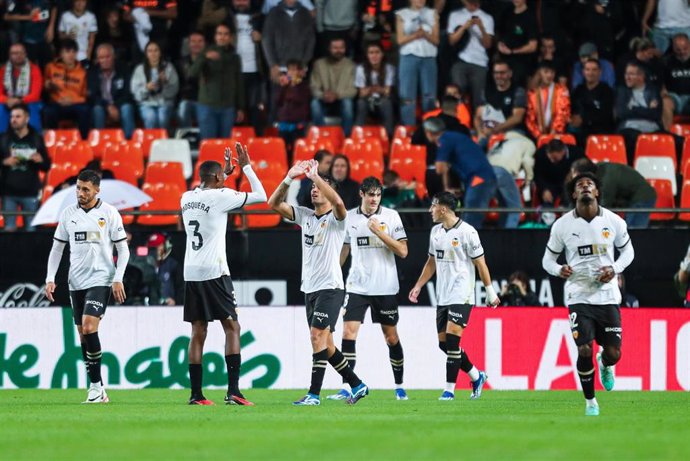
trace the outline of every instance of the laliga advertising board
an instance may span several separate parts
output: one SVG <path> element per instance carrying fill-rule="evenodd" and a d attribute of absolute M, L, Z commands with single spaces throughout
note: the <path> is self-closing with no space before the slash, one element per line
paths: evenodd
<path fill-rule="evenodd" d="M 461 343 L 476 364 L 487 371 L 490 389 L 578 389 L 579 383 L 575 369 L 576 349 L 571 336 L 566 308 L 475 308 Z M 103 364 L 104 380 L 109 388 L 188 387 L 186 354 L 191 327 L 182 321 L 182 309 L 178 307 L 110 307 L 99 331 L 104 351 Z M 51 388 L 86 387 L 86 378 L 78 339 L 69 309 L 49 308 L 0 308 L 0 388 Z M 617 367 L 616 390 L 690 390 L 690 309 L 622 309 L 623 358 Z M 243 363 L 240 387 L 283 388 L 307 388 L 311 367 L 311 350 L 303 306 L 291 307 L 248 307 L 239 310 L 243 331 L 241 340 Z M 445 380 L 445 355 L 438 349 L 435 328 L 435 309 L 428 307 L 406 307 L 401 309 L 399 329 L 405 353 L 405 384 L 408 389 L 439 389 Z M 358 337 L 357 373 L 373 388 L 392 388 L 393 382 L 387 351 L 378 325 L 370 325 L 368 318 Z M 204 386 L 226 387 L 225 363 L 222 355 L 224 338 L 218 322 L 210 325 L 204 360 Z M 323 388 L 339 388 L 341 378 L 329 368 Z M 461 372 L 458 387 L 469 387 Z M 339 344 L 342 326 L 339 322 L 336 338 Z"/>

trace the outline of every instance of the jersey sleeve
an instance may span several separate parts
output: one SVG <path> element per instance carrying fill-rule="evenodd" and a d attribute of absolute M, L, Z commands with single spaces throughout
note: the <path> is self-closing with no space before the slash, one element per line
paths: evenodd
<path fill-rule="evenodd" d="M 428 252 L 429 256 L 435 257 L 435 249 L 433 243 L 433 229 L 430 235 L 429 240 Z"/>
<path fill-rule="evenodd" d="M 344 240 L 344 244 L 350 245 L 351 241 L 351 237 L 350 232 L 353 226 L 349 225 L 350 219 L 350 213 L 348 213 L 346 219 L 344 220 L 346 223 Z"/>
<path fill-rule="evenodd" d="M 621 249 L 630 243 L 631 239 L 628 233 L 626 221 L 616 215 L 615 223 L 616 237 L 614 241 L 614 244 L 617 249 Z"/>
<path fill-rule="evenodd" d="M 245 192 L 241 192 L 227 188 L 218 189 L 216 196 L 216 204 L 220 210 L 225 212 L 244 207 L 247 200 L 248 194 Z"/>
<path fill-rule="evenodd" d="M 468 254 L 471 259 L 476 259 L 484 255 L 484 251 L 477 231 L 473 230 L 468 236 Z"/>
<path fill-rule="evenodd" d="M 117 210 L 113 209 L 111 213 L 109 226 L 110 232 L 110 238 L 112 242 L 116 242 L 125 241 L 127 237 L 124 227 L 122 218 L 120 214 Z"/>
<path fill-rule="evenodd" d="M 305 220 L 309 215 L 314 213 L 313 210 L 306 207 L 298 206 L 292 206 L 293 210 L 294 220 L 288 222 L 292 222 L 302 227 Z"/>
<path fill-rule="evenodd" d="M 562 236 L 560 231 L 561 227 L 558 220 L 551 228 L 550 236 L 546 246 L 548 250 L 557 255 L 563 252 L 564 248 L 564 244 Z"/>
<path fill-rule="evenodd" d="M 391 226 L 391 237 L 396 240 L 407 240 L 407 236 L 402 222 L 400 216 L 397 212 L 394 212 L 392 225 Z"/>
<path fill-rule="evenodd" d="M 63 212 L 61 215 L 58 225 L 55 230 L 54 239 L 64 243 L 69 243 L 69 234 L 66 228 L 65 221 L 66 223 L 66 214 Z"/>

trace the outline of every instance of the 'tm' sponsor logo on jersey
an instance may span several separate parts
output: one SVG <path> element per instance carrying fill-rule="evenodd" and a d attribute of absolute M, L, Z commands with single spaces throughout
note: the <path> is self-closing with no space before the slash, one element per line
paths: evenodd
<path fill-rule="evenodd" d="M 577 247 L 579 257 L 595 256 L 607 254 L 607 244 L 593 244 L 589 245 L 581 246 Z"/>

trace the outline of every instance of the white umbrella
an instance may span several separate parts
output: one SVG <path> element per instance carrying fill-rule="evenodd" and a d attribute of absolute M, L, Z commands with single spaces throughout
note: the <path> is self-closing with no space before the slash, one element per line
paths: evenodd
<path fill-rule="evenodd" d="M 151 197 L 143 192 L 135 186 L 123 181 L 106 179 L 101 181 L 98 198 L 119 210 L 132 208 L 140 206 L 148 202 L 153 201 Z M 72 186 L 61 190 L 52 195 L 40 208 L 32 221 L 32 226 L 53 223 L 57 223 L 62 212 L 66 208 L 77 203 L 76 190 L 76 186 Z"/>

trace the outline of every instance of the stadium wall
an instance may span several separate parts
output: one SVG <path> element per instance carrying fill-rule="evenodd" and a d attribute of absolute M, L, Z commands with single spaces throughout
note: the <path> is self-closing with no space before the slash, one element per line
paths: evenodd
<path fill-rule="evenodd" d="M 577 389 L 579 385 L 574 366 L 577 353 L 569 328 L 567 310 L 560 308 L 475 308 L 462 342 L 463 347 L 477 366 L 488 371 L 489 387 L 496 389 Z M 182 309 L 178 307 L 118 307 L 109 309 L 99 332 L 103 346 L 104 380 L 110 388 L 173 388 L 188 387 L 186 356 L 190 326 L 182 321 Z M 61 388 L 86 387 L 86 379 L 78 340 L 69 309 L 43 308 L 0 309 L 0 388 Z M 690 390 L 690 309 L 628 309 L 622 311 L 623 357 L 617 368 L 616 390 Z M 243 366 L 240 385 L 244 388 L 307 388 L 311 367 L 311 352 L 303 306 L 290 307 L 246 307 L 241 309 Z M 435 326 L 435 309 L 428 307 L 403 307 L 400 316 L 400 336 L 405 352 L 405 386 L 410 389 L 440 389 L 445 379 L 445 356 L 438 350 Z M 360 332 L 356 372 L 374 389 L 392 388 L 392 374 L 380 329 L 367 320 Z M 204 386 L 221 388 L 227 385 L 224 359 L 222 355 L 224 338 L 218 323 L 210 325 L 204 361 Z M 340 377 L 330 368 L 326 375 L 325 388 L 339 388 Z M 457 383 L 459 388 L 468 388 L 467 378 L 462 372 Z M 336 335 L 338 344 L 342 323 L 338 324 Z"/>

